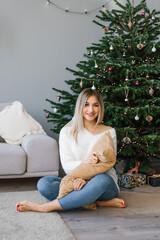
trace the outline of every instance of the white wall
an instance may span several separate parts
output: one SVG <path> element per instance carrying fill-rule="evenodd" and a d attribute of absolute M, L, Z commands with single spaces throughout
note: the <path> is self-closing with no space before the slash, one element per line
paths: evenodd
<path fill-rule="evenodd" d="M 46 97 L 55 101 L 57 96 L 51 88 L 54 87 L 68 90 L 68 86 L 63 82 L 67 79 L 75 79 L 72 74 L 65 70 L 66 67 L 74 68 L 79 61 L 83 59 L 83 55 L 86 51 L 86 47 L 91 46 L 91 42 L 98 42 L 104 32 L 92 21 L 98 13 L 98 9 L 90 14 L 73 14 L 62 11 L 52 5 L 46 7 L 45 0 L 0 0 L 0 102 L 11 102 L 17 100 L 21 101 L 24 105 L 26 109 L 35 119 L 41 123 L 47 133 L 51 136 L 56 136 L 50 132 L 51 124 L 47 123 L 43 109 L 49 109 L 50 105 L 45 101 Z M 108 0 L 63 0 L 59 1 L 53 0 L 53 2 L 64 8 L 68 6 L 71 10 L 82 11 L 86 8 L 89 10 L 102 6 Z M 160 5 L 159 0 L 147 1 L 149 6 L 158 10 Z M 115 7 L 113 0 L 109 0 L 107 7 L 110 9 Z M 135 0 L 135 3 L 140 1 Z"/>

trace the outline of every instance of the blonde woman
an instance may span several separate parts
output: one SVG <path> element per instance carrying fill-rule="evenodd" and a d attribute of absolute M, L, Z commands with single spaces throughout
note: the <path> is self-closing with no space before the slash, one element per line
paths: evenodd
<path fill-rule="evenodd" d="M 105 132 L 109 131 L 113 140 L 115 151 L 117 151 L 117 146 L 116 133 L 114 128 L 102 124 L 104 113 L 104 106 L 102 97 L 99 91 L 88 88 L 81 92 L 77 100 L 73 119 L 65 126 L 61 129 L 59 141 L 60 151 L 60 157 L 63 169 L 67 175 L 69 173 L 80 164 L 82 160 L 86 159 L 91 149 L 96 142 Z M 94 177 L 88 182 L 81 178 L 73 179 L 74 191 L 73 191 L 61 199 L 57 199 L 60 183 L 62 179 L 61 177 L 48 176 L 41 178 L 38 182 L 37 186 L 40 194 L 50 201 L 41 204 L 25 201 L 17 203 L 17 211 L 31 211 L 48 212 L 58 210 L 65 210 L 79 208 L 95 201 L 97 206 L 109 207 L 109 206 L 122 208 L 126 207 L 124 201 L 118 198 L 119 188 L 117 184 L 117 177 L 113 167 L 105 173 L 99 174 Z M 93 158 L 90 160 L 91 164 L 97 164 L 99 160 L 97 155 L 93 152 Z"/>

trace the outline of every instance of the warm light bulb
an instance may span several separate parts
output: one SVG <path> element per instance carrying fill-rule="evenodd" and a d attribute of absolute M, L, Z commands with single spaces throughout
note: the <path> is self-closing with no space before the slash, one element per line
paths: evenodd
<path fill-rule="evenodd" d="M 106 9 L 104 4 L 102 7 L 102 11 L 105 12 L 106 12 Z"/>

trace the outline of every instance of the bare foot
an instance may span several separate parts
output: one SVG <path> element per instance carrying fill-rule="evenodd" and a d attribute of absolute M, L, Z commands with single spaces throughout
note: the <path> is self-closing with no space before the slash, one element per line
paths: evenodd
<path fill-rule="evenodd" d="M 36 211 L 36 207 L 38 204 L 33 203 L 27 200 L 17 203 L 17 210 L 21 212 L 32 211 Z"/>
<path fill-rule="evenodd" d="M 62 208 L 57 199 L 54 200 L 50 202 L 38 203 L 34 203 L 27 200 L 20 202 L 17 203 L 17 210 L 21 212 L 31 211 L 40 212 L 45 212 L 45 213 L 57 210 L 62 210 Z"/>
<path fill-rule="evenodd" d="M 125 208 L 126 207 L 123 199 L 115 198 L 112 199 L 107 201 L 96 201 L 97 206 L 106 207 L 112 207 Z"/>

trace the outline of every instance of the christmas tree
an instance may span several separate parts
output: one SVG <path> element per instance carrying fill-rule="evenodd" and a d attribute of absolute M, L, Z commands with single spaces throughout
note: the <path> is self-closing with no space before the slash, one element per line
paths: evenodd
<path fill-rule="evenodd" d="M 93 43 L 92 46 L 86 48 L 86 53 L 83 55 L 85 60 L 81 61 L 76 65 L 78 70 L 67 68 L 76 78 L 64 81 L 70 86 L 70 92 L 54 88 L 52 89 L 57 92 L 57 100 L 54 101 L 46 99 L 51 105 L 52 111 L 45 110 L 49 122 L 53 122 L 53 131 L 59 133 L 60 129 L 72 118 L 77 97 L 84 88 L 96 88 L 101 92 L 104 100 L 105 108 L 104 124 L 115 128 L 117 133 L 118 149 L 118 158 L 123 159 L 134 159 L 140 161 L 149 157 L 160 153 L 159 142 L 160 118 L 160 99 L 159 95 L 160 85 L 160 43 L 159 39 L 160 29 L 160 11 L 155 10 L 151 11 L 147 8 L 146 0 L 142 0 L 137 6 L 134 6 L 134 0 L 126 0 L 126 4 L 122 5 L 118 0 L 114 0 L 119 7 L 118 9 L 108 10 L 105 11 L 101 10 L 94 21 L 94 23 L 99 25 L 104 33 L 98 43 Z"/>

